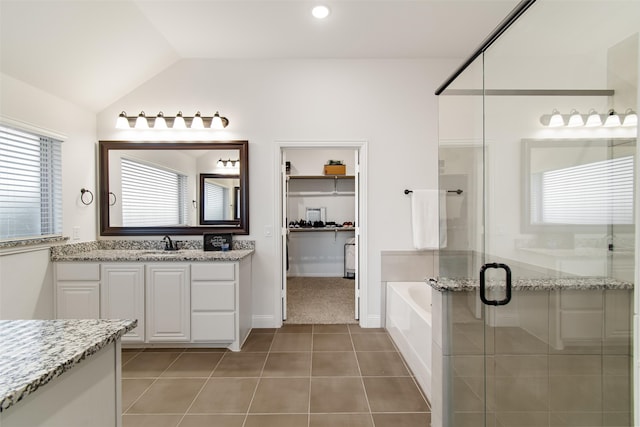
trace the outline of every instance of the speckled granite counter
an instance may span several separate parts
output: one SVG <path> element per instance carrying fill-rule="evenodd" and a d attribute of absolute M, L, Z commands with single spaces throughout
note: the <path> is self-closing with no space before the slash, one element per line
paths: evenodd
<path fill-rule="evenodd" d="M 231 251 L 202 251 L 202 242 L 196 241 L 190 241 L 180 242 L 183 249 L 176 251 L 163 251 L 164 244 L 161 240 L 153 241 L 120 240 L 116 241 L 102 241 L 56 246 L 51 248 L 51 261 L 82 261 L 105 262 L 127 262 L 132 261 L 155 262 L 167 262 L 230 261 L 238 261 L 254 253 L 255 242 L 246 240 L 233 240 Z"/>
<path fill-rule="evenodd" d="M 137 320 L 2 320 L 0 326 L 0 412 L 2 412 L 68 370 L 116 340 L 137 326 Z"/>
<path fill-rule="evenodd" d="M 512 282 L 512 289 L 517 290 L 537 291 L 558 290 L 582 290 L 611 289 L 626 290 L 633 289 L 633 283 L 602 277 L 574 277 L 570 278 L 530 278 L 514 279 Z M 479 289 L 479 279 L 463 279 L 439 278 L 438 280 L 430 279 L 426 281 L 430 286 L 439 291 L 470 291 Z M 487 282 L 487 288 L 493 288 L 504 287 L 504 281 L 492 280 Z"/>

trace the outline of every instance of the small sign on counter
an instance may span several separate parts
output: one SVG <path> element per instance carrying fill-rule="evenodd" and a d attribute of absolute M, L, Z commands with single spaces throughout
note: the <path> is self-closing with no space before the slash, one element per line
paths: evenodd
<path fill-rule="evenodd" d="M 227 251 L 231 250 L 232 244 L 232 234 L 204 234 L 204 238 L 203 245 L 204 251 Z"/>

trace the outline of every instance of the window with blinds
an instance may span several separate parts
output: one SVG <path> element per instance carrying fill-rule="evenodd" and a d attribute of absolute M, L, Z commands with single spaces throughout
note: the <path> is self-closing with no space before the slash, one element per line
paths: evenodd
<path fill-rule="evenodd" d="M 26 131 L 0 125 L 0 239 L 18 239 L 62 235 L 62 182 L 61 141 Z"/>
<path fill-rule="evenodd" d="M 634 167 L 634 156 L 626 156 L 561 169 L 542 172 L 533 176 L 531 191 L 531 224 L 590 225 L 628 225 L 633 223 Z"/>
<path fill-rule="evenodd" d="M 166 226 L 187 225 L 187 177 L 176 172 L 135 160 L 122 158 L 121 163 L 122 195 L 122 220 L 123 226 Z"/>
<path fill-rule="evenodd" d="M 228 215 L 226 215 L 226 208 L 229 204 L 229 189 L 227 188 L 205 180 L 204 184 L 205 208 L 205 220 L 209 221 L 214 220 L 229 220 Z"/>

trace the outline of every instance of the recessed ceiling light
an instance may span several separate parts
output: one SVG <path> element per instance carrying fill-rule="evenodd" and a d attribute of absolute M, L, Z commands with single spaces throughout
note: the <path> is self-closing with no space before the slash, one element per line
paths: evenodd
<path fill-rule="evenodd" d="M 330 11 L 328 7 L 323 5 L 317 5 L 319 6 L 315 6 L 312 10 L 312 14 L 315 18 L 319 19 L 323 19 L 327 17 L 330 13 Z"/>

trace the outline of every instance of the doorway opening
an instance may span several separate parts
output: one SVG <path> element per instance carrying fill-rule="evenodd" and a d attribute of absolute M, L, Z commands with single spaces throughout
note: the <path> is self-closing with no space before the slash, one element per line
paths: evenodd
<path fill-rule="evenodd" d="M 292 324 L 307 324 L 360 323 L 360 302 L 363 292 L 362 256 L 363 230 L 362 166 L 364 143 L 280 143 L 278 157 L 280 165 L 280 215 L 281 237 L 280 245 L 281 267 L 280 272 L 281 294 L 278 301 L 283 323 Z"/>

